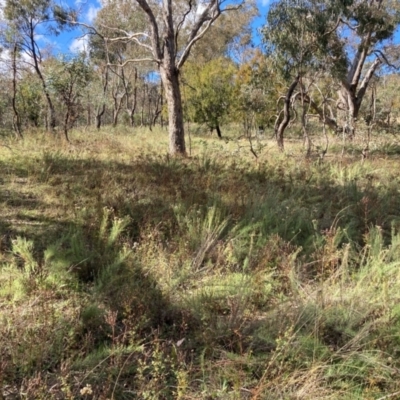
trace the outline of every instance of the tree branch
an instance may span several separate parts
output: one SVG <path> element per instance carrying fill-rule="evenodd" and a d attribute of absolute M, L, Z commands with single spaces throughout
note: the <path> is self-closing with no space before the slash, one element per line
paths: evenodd
<path fill-rule="evenodd" d="M 152 58 L 142 58 L 140 59 L 130 59 L 126 60 L 121 64 L 117 64 L 108 62 L 107 65 L 108 66 L 120 67 L 122 68 L 126 66 L 127 64 L 131 63 L 150 62 L 156 62 L 158 61 Z"/>
<path fill-rule="evenodd" d="M 153 55 L 155 60 L 152 61 L 157 61 L 162 59 L 162 53 L 160 47 L 160 40 L 158 27 L 156 19 L 153 12 L 148 4 L 147 0 L 136 0 L 136 1 L 142 9 L 147 15 L 150 23 L 151 28 L 151 32 L 150 39 L 151 39 Z"/>
<path fill-rule="evenodd" d="M 179 32 L 185 21 L 187 17 L 190 13 L 192 11 L 193 3 L 192 5 L 192 0 L 189 0 L 189 8 L 184 14 L 180 22 L 177 24 L 175 36 L 175 48 L 177 48 Z"/>
<path fill-rule="evenodd" d="M 211 26 L 214 21 L 220 16 L 221 12 L 220 7 L 219 0 L 212 0 L 209 4 L 203 11 L 199 17 L 198 21 L 194 25 L 191 31 L 188 39 L 187 44 L 177 64 L 177 69 L 180 69 L 187 59 L 190 53 L 191 49 L 196 42 L 201 39 Z M 208 22 L 203 30 L 199 33 L 201 29 L 208 20 Z"/>
<path fill-rule="evenodd" d="M 377 55 L 377 56 L 382 58 L 388 66 L 394 69 L 398 70 L 400 68 L 398 67 L 397 67 L 393 64 L 391 64 L 386 56 L 381 50 L 377 49 L 376 51 L 375 49 L 373 53 Z"/>
<path fill-rule="evenodd" d="M 376 58 L 368 70 L 363 80 L 357 93 L 357 104 L 361 104 L 363 98 L 367 89 L 368 85 L 376 70 L 379 65 L 382 64 L 382 60 L 380 58 Z"/>

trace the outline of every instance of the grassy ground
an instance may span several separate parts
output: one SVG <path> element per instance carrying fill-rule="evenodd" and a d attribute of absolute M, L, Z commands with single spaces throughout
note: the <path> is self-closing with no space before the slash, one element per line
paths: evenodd
<path fill-rule="evenodd" d="M 165 131 L 105 132 L 74 132 L 68 145 L 40 133 L 30 134 L 20 143 L 4 137 L 0 142 L 0 396 L 7 399 L 368 399 L 400 398 L 400 331 L 400 158 L 400 145 L 394 137 L 373 137 L 368 159 L 361 161 L 362 141 L 343 144 L 333 137 L 325 159 L 318 158 L 317 150 L 306 160 L 300 140 L 288 141 L 285 155 L 277 152 L 275 144 L 267 138 L 253 143 L 256 159 L 246 140 L 218 140 L 209 136 L 191 135 L 189 158 L 170 159 Z"/>

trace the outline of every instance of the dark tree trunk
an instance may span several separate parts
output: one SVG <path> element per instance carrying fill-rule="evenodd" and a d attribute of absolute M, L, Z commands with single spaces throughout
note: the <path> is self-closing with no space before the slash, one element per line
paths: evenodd
<path fill-rule="evenodd" d="M 100 110 L 97 111 L 96 118 L 96 126 L 97 130 L 100 130 L 102 123 L 102 116 L 104 115 L 106 107 L 105 108 L 105 104 L 103 104 Z"/>
<path fill-rule="evenodd" d="M 148 92 L 146 83 L 145 85 L 144 83 L 142 93 L 141 111 L 141 126 L 143 126 L 145 125 L 144 116 L 145 103 L 146 97 L 146 92 Z"/>
<path fill-rule="evenodd" d="M 63 132 L 64 130 L 64 136 L 66 141 L 69 142 L 68 130 L 68 126 L 70 121 L 69 122 L 70 116 L 70 110 L 68 107 L 67 109 L 64 120 L 64 127 Z"/>
<path fill-rule="evenodd" d="M 216 128 L 217 134 L 220 139 L 222 138 L 222 134 L 219 126 L 217 123 Z"/>
<path fill-rule="evenodd" d="M 35 23 L 31 20 L 30 23 L 30 43 L 34 65 L 34 68 L 40 80 L 42 85 L 43 91 L 45 95 L 49 109 L 49 127 L 51 132 L 54 133 L 56 125 L 55 111 L 45 80 L 40 70 L 38 56 L 36 50 L 37 47 L 34 36 L 35 36 L 33 24 Z"/>
<path fill-rule="evenodd" d="M 164 103 L 163 86 L 161 81 L 160 90 L 160 105 L 161 109 L 160 120 L 161 128 L 165 127 L 164 126 L 164 120 L 162 111 Z"/>
<path fill-rule="evenodd" d="M 275 125 L 275 133 L 278 145 L 281 150 L 285 149 L 284 148 L 284 132 L 290 120 L 290 104 L 293 93 L 299 81 L 300 77 L 301 76 L 297 76 L 288 89 L 288 90 L 284 99 L 283 117 L 280 123 L 278 118 Z"/>
<path fill-rule="evenodd" d="M 15 132 L 17 137 L 22 138 L 23 138 L 21 127 L 20 117 L 17 108 L 16 104 L 17 86 L 17 67 L 16 63 L 17 49 L 17 43 L 14 43 L 14 46 L 12 56 L 13 81 L 12 107 L 14 112 L 13 124 Z"/>
<path fill-rule="evenodd" d="M 178 154 L 185 155 L 186 151 L 184 135 L 184 128 L 182 102 L 179 81 L 178 71 L 173 63 L 169 65 L 160 67 L 161 78 L 163 83 L 168 107 L 169 125 L 169 150 L 172 155 Z"/>

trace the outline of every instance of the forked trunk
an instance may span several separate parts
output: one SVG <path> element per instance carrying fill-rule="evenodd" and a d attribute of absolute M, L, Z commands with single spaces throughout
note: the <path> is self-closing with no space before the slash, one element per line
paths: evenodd
<path fill-rule="evenodd" d="M 283 152 L 284 148 L 284 132 L 290 121 L 290 104 L 293 93 L 299 81 L 300 77 L 301 76 L 297 76 L 288 89 L 288 90 L 284 99 L 284 106 L 282 111 L 283 113 L 283 117 L 279 122 L 279 118 L 276 122 L 275 127 L 275 133 L 277 141 L 278 146 Z"/>
<path fill-rule="evenodd" d="M 356 129 L 355 127 L 361 105 L 369 85 L 378 67 L 382 64 L 382 60 L 378 57 L 372 62 L 366 71 L 360 84 L 363 68 L 367 57 L 371 34 L 369 33 L 366 37 L 363 43 L 361 43 L 347 77 L 342 82 L 341 88 L 339 91 L 339 100 L 338 107 L 345 115 L 343 123 L 344 132 L 348 133 L 352 138 L 355 134 Z"/>
<path fill-rule="evenodd" d="M 182 103 L 179 81 L 179 73 L 174 65 L 167 69 L 161 65 L 160 70 L 161 77 L 163 84 L 168 108 L 169 124 L 169 150 L 172 155 L 185 155 L 186 153 L 184 133 L 184 127 Z"/>

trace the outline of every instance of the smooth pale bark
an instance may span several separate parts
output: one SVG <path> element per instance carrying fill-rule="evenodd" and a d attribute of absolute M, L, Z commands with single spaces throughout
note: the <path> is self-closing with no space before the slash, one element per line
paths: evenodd
<path fill-rule="evenodd" d="M 354 121 L 357 119 L 362 102 L 369 84 L 376 70 L 382 63 L 382 62 L 378 57 L 371 65 L 367 71 L 361 84 L 359 88 L 358 87 L 360 76 L 356 77 L 352 80 L 342 81 L 342 87 L 339 93 L 339 100 L 340 98 L 339 108 L 340 108 L 348 112 L 348 119 L 347 123 L 349 123 L 351 130 L 354 126 Z"/>
<path fill-rule="evenodd" d="M 339 97 L 338 108 L 346 113 L 346 117 L 342 124 L 347 127 L 349 135 L 354 136 L 355 132 L 355 122 L 358 117 L 359 111 L 368 86 L 378 67 L 382 64 L 382 60 L 378 57 L 374 60 L 365 73 L 361 82 L 362 72 L 367 58 L 369 54 L 372 43 L 371 44 L 372 33 L 368 32 L 362 39 L 346 77 L 341 83 L 341 88 L 338 93 Z"/>
<path fill-rule="evenodd" d="M 120 112 L 122 108 L 123 102 L 126 95 L 126 92 L 121 95 L 121 88 L 124 84 L 125 77 L 124 74 L 124 70 L 121 66 L 120 71 L 118 69 L 114 70 L 111 70 L 114 76 L 114 78 L 112 82 L 113 86 L 113 90 L 111 91 L 111 95 L 113 99 L 113 127 L 116 127 L 118 124 L 118 120 Z"/>

